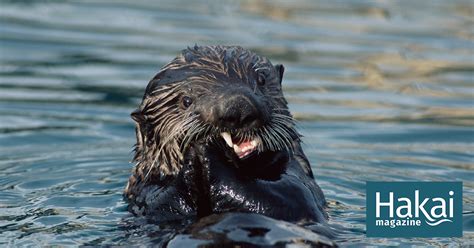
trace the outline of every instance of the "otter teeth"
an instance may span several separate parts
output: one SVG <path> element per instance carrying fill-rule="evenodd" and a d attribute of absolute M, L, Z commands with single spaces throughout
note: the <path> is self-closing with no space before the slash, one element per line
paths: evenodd
<path fill-rule="evenodd" d="M 232 139 L 229 133 L 227 132 L 222 132 L 221 135 L 229 147 L 234 148 L 232 147 L 236 145 L 233 145 Z"/>
<path fill-rule="evenodd" d="M 239 144 L 235 144 L 233 143 L 231 135 L 227 132 L 222 132 L 221 135 L 225 141 L 228 146 L 232 148 L 239 158 L 242 158 L 246 156 L 255 150 L 258 144 L 257 140 L 246 141 Z"/>
<path fill-rule="evenodd" d="M 238 146 L 237 145 L 233 145 L 233 148 L 236 154 L 242 153 L 242 149 Z"/>
<path fill-rule="evenodd" d="M 252 141 L 243 142 L 243 143 L 236 145 L 238 144 L 234 144 L 233 149 L 234 147 L 234 151 L 240 159 L 244 158 L 245 157 L 251 153 L 256 150 L 258 144 L 256 140 L 252 140 Z"/>

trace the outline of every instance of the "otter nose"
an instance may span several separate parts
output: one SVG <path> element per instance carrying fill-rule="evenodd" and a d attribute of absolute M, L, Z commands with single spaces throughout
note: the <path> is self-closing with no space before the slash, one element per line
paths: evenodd
<path fill-rule="evenodd" d="M 216 114 L 215 119 L 218 125 L 222 127 L 233 128 L 251 128 L 261 126 L 263 121 L 262 119 L 263 117 L 259 108 L 257 104 L 248 96 L 241 94 L 243 95 L 234 95 L 229 98 L 225 100 L 223 104 L 219 104 L 219 109 Z"/>

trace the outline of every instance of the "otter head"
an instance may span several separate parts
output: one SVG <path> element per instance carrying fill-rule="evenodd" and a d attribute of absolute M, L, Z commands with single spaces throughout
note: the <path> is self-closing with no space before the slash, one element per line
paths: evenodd
<path fill-rule="evenodd" d="M 294 121 L 288 110 L 287 103 L 282 95 L 281 83 L 284 69 L 282 65 L 273 66 L 269 60 L 241 47 L 211 46 L 184 49 L 181 55 L 168 64 L 149 82 L 140 107 L 131 114 L 136 123 L 137 139 L 135 160 L 142 173 L 163 176 L 180 172 L 184 152 L 194 142 L 203 141 L 222 150 L 234 164 L 244 164 L 258 154 L 272 152 L 292 152 L 294 141 L 299 141 L 299 135 L 294 127 Z"/>

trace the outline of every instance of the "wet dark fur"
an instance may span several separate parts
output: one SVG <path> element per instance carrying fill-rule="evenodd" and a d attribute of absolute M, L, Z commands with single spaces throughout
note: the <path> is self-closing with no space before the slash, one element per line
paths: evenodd
<path fill-rule="evenodd" d="M 125 191 L 125 197 L 129 204 L 129 210 L 136 215 L 146 215 L 149 219 L 159 221 L 174 220 L 192 216 L 202 217 L 214 213 L 233 211 L 253 212 L 288 221 L 311 221 L 324 222 L 327 216 L 324 210 L 325 200 L 322 192 L 316 183 L 309 163 L 300 146 L 300 136 L 295 129 L 294 124 L 281 90 L 281 83 L 284 69 L 282 65 L 273 66 L 268 59 L 240 47 L 213 46 L 197 47 L 187 49 L 159 72 L 148 84 L 141 105 L 131 114 L 136 123 L 137 140 L 134 159 L 136 165 Z M 261 140 L 257 155 L 240 161 L 219 135 L 222 131 L 231 132 L 234 138 L 244 140 L 250 137 L 257 137 Z M 235 101 L 232 96 L 242 97 Z"/>

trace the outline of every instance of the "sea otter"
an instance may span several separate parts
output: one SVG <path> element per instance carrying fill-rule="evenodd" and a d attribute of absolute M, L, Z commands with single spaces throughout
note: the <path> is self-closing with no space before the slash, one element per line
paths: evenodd
<path fill-rule="evenodd" d="M 300 145 L 300 135 L 295 128 L 295 122 L 288 109 L 281 87 L 284 68 L 281 64 L 273 66 L 268 59 L 238 46 L 195 46 L 185 50 L 156 74 L 148 84 L 140 106 L 131 115 L 136 124 L 136 141 L 134 161 L 136 165 L 124 193 L 131 212 L 155 221 L 170 221 L 193 217 L 199 218 L 212 214 L 230 212 L 245 212 L 258 213 L 277 219 L 294 222 L 325 222 L 327 218 L 324 195 L 315 181 L 309 162 Z"/>

